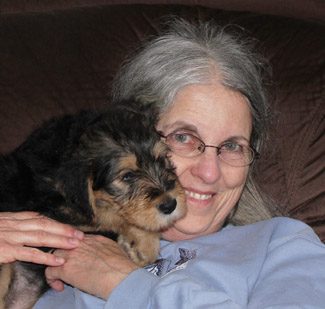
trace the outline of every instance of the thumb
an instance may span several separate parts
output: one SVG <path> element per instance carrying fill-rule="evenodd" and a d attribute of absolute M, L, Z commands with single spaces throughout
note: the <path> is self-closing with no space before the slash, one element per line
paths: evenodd
<path fill-rule="evenodd" d="M 53 270 L 57 267 L 47 267 L 45 271 L 46 280 L 49 286 L 53 289 L 60 292 L 64 290 L 64 284 L 62 280 L 56 279 L 55 275 L 55 270 Z"/>

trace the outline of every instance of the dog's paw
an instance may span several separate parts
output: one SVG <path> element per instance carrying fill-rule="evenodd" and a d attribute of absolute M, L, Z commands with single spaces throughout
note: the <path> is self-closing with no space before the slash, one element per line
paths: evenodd
<path fill-rule="evenodd" d="M 159 246 L 159 240 L 155 238 L 150 239 L 146 238 L 142 239 L 132 238 L 120 234 L 117 241 L 121 247 L 128 255 L 138 266 L 142 267 L 151 263 L 155 261 L 158 254 Z"/>
<path fill-rule="evenodd" d="M 131 240 L 131 241 L 126 237 L 122 235 L 119 235 L 118 239 L 118 243 L 120 246 L 136 264 L 142 267 L 146 265 L 148 259 L 143 252 L 139 251 L 136 240 Z"/>

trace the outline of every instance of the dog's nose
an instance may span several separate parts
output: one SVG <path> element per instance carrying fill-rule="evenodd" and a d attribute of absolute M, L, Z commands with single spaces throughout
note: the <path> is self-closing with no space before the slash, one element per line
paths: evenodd
<path fill-rule="evenodd" d="M 176 209 L 176 205 L 177 205 L 176 199 L 172 199 L 164 203 L 159 204 L 157 207 L 159 211 L 166 215 L 170 214 Z"/>

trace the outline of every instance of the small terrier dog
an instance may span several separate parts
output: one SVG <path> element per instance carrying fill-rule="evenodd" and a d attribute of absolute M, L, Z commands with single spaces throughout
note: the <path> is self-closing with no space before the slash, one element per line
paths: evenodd
<path fill-rule="evenodd" d="M 31 134 L 29 138 L 11 154 L 0 157 L 0 211 L 9 211 L 14 212 L 31 210 L 64 223 L 70 224 L 86 232 L 93 233 L 110 233 L 135 263 L 141 266 L 151 263 L 156 259 L 159 249 L 159 233 L 169 227 L 177 220 L 186 214 L 185 195 L 178 181 L 173 167 L 168 158 L 168 150 L 155 131 L 157 112 L 150 106 L 144 106 L 135 102 L 121 102 L 102 112 L 88 111 L 51 120 Z M 45 279 L 43 265 L 21 262 L 0 265 L 0 308 L 20 309 L 31 308 L 42 294 L 49 288 Z M 41 248 L 48 251 L 52 248 Z"/>

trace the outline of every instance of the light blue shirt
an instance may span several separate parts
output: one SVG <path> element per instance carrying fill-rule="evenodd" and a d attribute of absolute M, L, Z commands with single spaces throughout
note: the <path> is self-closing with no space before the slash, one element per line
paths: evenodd
<path fill-rule="evenodd" d="M 98 308 L 113 309 L 148 308 L 155 309 L 228 308 L 226 309 L 247 308 L 261 309 L 266 308 L 311 308 L 325 308 L 325 247 L 310 227 L 299 221 L 286 218 L 275 218 L 273 219 L 239 227 L 229 226 L 216 233 L 187 241 L 171 242 L 161 241 L 161 256 L 157 263 L 145 269 L 140 269 L 133 272 L 115 288 L 107 301 L 88 295 L 76 289 L 67 286 L 63 292 L 48 291 L 38 302 L 34 308 L 39 309 Z"/>

